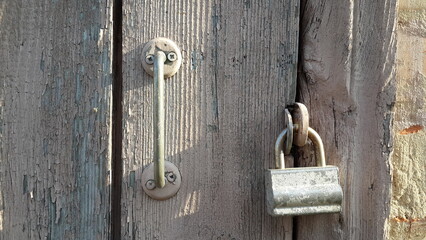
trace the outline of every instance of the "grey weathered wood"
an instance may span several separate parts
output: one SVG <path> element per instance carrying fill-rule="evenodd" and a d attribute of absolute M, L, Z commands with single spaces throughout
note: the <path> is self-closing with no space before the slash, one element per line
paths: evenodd
<path fill-rule="evenodd" d="M 125 0 L 123 8 L 123 127 L 124 131 L 123 150 L 122 239 L 291 239 L 292 227 L 291 218 L 271 218 L 266 212 L 264 198 L 264 169 L 273 167 L 273 151 L 275 138 L 283 128 L 283 108 L 294 100 L 295 96 L 299 5 L 297 0 L 269 1 L 146 1 Z M 176 197 L 166 201 L 156 201 L 147 197 L 142 190 L 141 175 L 144 166 L 152 161 L 152 78 L 145 73 L 141 65 L 141 51 L 144 43 L 155 37 L 167 37 L 173 40 L 181 47 L 184 59 L 182 67 L 173 78 L 166 80 L 166 145 L 167 159 L 178 166 L 182 175 L 183 183 Z"/>
<path fill-rule="evenodd" d="M 389 160 L 392 144 L 391 134 L 395 91 L 394 87 L 395 49 L 395 9 L 396 1 L 392 0 L 370 2 L 362 1 L 318 1 L 304 0 L 302 6 L 301 31 L 302 56 L 301 61 L 302 69 L 299 84 L 300 101 L 305 103 L 310 110 L 311 126 L 318 130 L 324 141 L 328 163 L 339 166 L 341 183 L 344 191 L 344 202 L 342 215 L 316 216 L 297 217 L 297 239 L 385 239 L 384 227 L 386 218 L 389 214 L 389 203 L 391 179 L 389 165 Z M 300 165 L 309 164 L 310 155 L 302 154 Z"/>
<path fill-rule="evenodd" d="M 1 38 L 0 53 L 1 124 L 0 199 L 0 239 L 108 239 L 110 235 L 110 137 L 111 115 L 111 23 L 111 1 L 61 1 L 15 1 L 11 0 L 1 3 Z"/>

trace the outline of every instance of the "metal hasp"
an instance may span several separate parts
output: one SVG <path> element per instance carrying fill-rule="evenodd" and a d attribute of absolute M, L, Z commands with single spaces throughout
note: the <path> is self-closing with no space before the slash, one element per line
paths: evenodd
<path fill-rule="evenodd" d="M 308 126 L 306 129 L 308 133 L 306 134 L 315 146 L 317 167 L 291 168 L 285 168 L 284 157 L 285 142 L 289 131 L 293 131 L 293 128 L 286 128 L 278 137 L 275 146 L 275 164 L 277 169 L 267 169 L 265 176 L 266 200 L 268 213 L 273 216 L 285 216 L 304 215 L 326 213 L 336 213 L 341 211 L 341 206 L 343 198 L 343 192 L 339 183 L 338 168 L 335 166 L 326 166 L 324 147 L 321 138 L 317 132 Z M 294 129 L 296 133 L 300 125 L 294 123 Z"/>
<path fill-rule="evenodd" d="M 181 64 L 182 60 L 181 52 L 174 42 L 165 38 L 157 38 L 148 42 L 144 47 L 142 51 L 142 65 L 147 73 L 154 77 L 153 90 L 153 119 L 154 161 L 143 170 L 142 177 L 142 185 L 146 194 L 152 198 L 158 200 L 165 200 L 175 195 L 179 190 L 181 182 L 181 176 L 177 167 L 172 163 L 165 160 L 165 100 L 164 96 L 165 90 L 165 79 L 174 75 L 178 70 Z"/>

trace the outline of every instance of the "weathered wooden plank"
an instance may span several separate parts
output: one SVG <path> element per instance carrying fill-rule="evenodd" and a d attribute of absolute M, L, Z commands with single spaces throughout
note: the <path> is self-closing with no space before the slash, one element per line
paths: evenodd
<path fill-rule="evenodd" d="M 291 239 L 292 227 L 291 218 L 271 218 L 266 212 L 264 198 L 264 169 L 273 166 L 273 149 L 275 139 L 283 127 L 283 108 L 295 99 L 299 4 L 294 0 L 272 1 L 143 1 L 125 0 L 123 8 L 123 126 L 124 130 L 123 149 L 122 239 Z M 178 166 L 182 175 L 183 183 L 176 197 L 166 201 L 156 201 L 147 197 L 142 190 L 141 175 L 144 166 L 152 161 L 152 78 L 145 73 L 141 65 L 141 52 L 143 44 L 155 37 L 167 37 L 173 40 L 181 47 L 184 59 L 183 64 L 177 75 L 166 81 L 166 145 L 167 159 Z"/>
<path fill-rule="evenodd" d="M 110 174 L 111 76 L 111 1 L 65 1 L 61 0 L 23 1 L 17 0 L 0 3 L 1 45 L 0 74 L 1 88 L 1 121 L 0 202 L 0 239 L 109 239 L 110 203 Z"/>
<path fill-rule="evenodd" d="M 370 2 L 358 1 L 306 1 L 302 3 L 301 34 L 301 72 L 299 81 L 300 101 L 306 103 L 311 113 L 311 124 L 323 137 L 329 164 L 334 164 L 340 167 L 340 178 L 344 191 L 344 202 L 342 214 L 310 216 L 297 218 L 297 239 L 380 239 L 385 237 L 384 222 L 389 213 L 390 181 L 389 157 L 392 147 L 391 134 L 395 91 L 394 87 L 395 41 L 394 31 L 395 27 L 395 9 L 396 1 L 392 0 Z M 310 157 L 303 153 L 300 160 L 301 165 L 308 164 Z"/>

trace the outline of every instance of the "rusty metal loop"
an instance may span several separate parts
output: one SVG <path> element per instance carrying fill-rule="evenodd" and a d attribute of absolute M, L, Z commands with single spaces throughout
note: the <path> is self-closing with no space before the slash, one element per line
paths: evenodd
<path fill-rule="evenodd" d="M 309 120 L 309 113 L 307 108 L 304 104 L 296 102 L 293 106 L 292 109 L 292 116 L 293 124 L 298 126 L 298 128 L 294 130 L 293 144 L 300 147 L 304 146 L 306 143 L 308 138 Z"/>

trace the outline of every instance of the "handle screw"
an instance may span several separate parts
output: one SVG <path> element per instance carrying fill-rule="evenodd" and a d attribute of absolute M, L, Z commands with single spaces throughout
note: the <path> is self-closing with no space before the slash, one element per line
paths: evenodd
<path fill-rule="evenodd" d="M 170 172 L 166 174 L 166 176 L 167 180 L 171 183 L 175 182 L 176 178 L 176 175 L 172 172 Z"/>
<path fill-rule="evenodd" d="M 156 188 L 155 181 L 151 179 L 146 182 L 146 187 L 148 190 L 152 190 Z"/>
<path fill-rule="evenodd" d="M 154 62 L 154 56 L 152 55 L 147 55 L 145 60 L 147 64 L 152 65 Z"/>
<path fill-rule="evenodd" d="M 169 54 L 168 52 L 167 59 L 172 62 L 177 60 L 177 56 L 175 52 L 170 52 Z"/>

